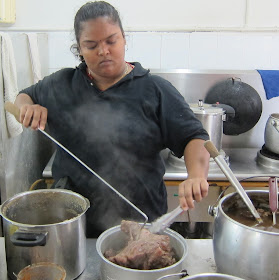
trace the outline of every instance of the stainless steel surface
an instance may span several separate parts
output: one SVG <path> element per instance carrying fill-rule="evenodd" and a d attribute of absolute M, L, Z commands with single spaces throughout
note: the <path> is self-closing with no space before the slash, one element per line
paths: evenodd
<path fill-rule="evenodd" d="M 249 181 L 267 181 L 269 177 L 278 176 L 279 172 L 279 169 L 271 168 L 258 164 L 256 160 L 258 151 L 261 149 L 259 148 L 224 148 L 225 153 L 229 156 L 230 167 L 233 172 L 239 181 L 240 180 L 250 178 Z M 171 165 L 167 162 L 167 155 L 163 153 L 163 157 L 165 160 L 166 172 L 164 176 L 164 180 L 185 180 L 188 175 L 186 169 L 176 168 Z M 226 180 L 226 177 L 220 169 L 218 170 L 209 171 L 208 180 L 212 180 L 221 181 Z"/>
<path fill-rule="evenodd" d="M 5 240 L 5 247 L 7 259 L 7 265 L 9 276 L 15 280 L 14 273 L 18 274 L 21 269 L 33 263 L 44 262 L 54 262 L 64 267 L 67 271 L 67 280 L 71 280 L 80 275 L 85 268 L 86 262 L 85 213 L 89 206 L 89 201 L 80 195 L 71 191 L 54 189 L 56 190 L 40 190 L 25 192 L 16 195 L 4 202 L 1 207 L 1 215 L 3 218 L 3 224 Z M 41 240 L 43 242 L 37 243 Z"/>
<path fill-rule="evenodd" d="M 133 279 L 142 280 L 153 280 L 165 275 L 176 273 L 180 272 L 183 268 L 183 263 L 186 259 L 188 250 L 187 247 L 187 242 L 181 235 L 174 231 L 169 229 L 165 229 L 164 233 L 170 237 L 170 242 L 171 246 L 175 251 L 178 258 L 178 261 L 174 264 L 170 266 L 163 268 L 151 270 L 139 270 L 122 267 L 111 262 L 106 259 L 103 254 L 106 250 L 111 249 L 118 250 L 124 247 L 127 241 L 126 236 L 123 232 L 121 232 L 120 226 L 116 226 L 107 230 L 98 237 L 96 245 L 97 252 L 101 259 L 101 265 L 100 270 L 101 280 L 129 280 Z M 151 226 L 149 224 L 147 227 Z"/>
<path fill-rule="evenodd" d="M 274 153 L 279 154 L 279 144 L 278 146 L 279 140 L 279 114 L 277 113 L 275 114 L 271 114 L 267 121 L 265 129 L 264 137 L 265 141 L 265 145 L 268 150 Z"/>
<path fill-rule="evenodd" d="M 194 275 L 200 273 L 216 273 L 217 271 L 214 259 L 213 250 L 213 246 L 212 239 L 186 239 L 188 250 L 188 254 L 183 264 L 183 268 L 186 269 L 189 275 Z M 86 267 L 84 271 L 76 280 L 100 280 L 100 267 L 101 259 L 98 255 L 96 248 L 96 239 L 86 239 L 87 255 L 87 263 Z M 8 280 L 7 274 L 5 254 L 4 238 L 0 236 L 0 280 Z"/>
<path fill-rule="evenodd" d="M 236 221 L 226 215 L 226 209 L 229 207 L 224 205 L 226 201 L 229 201 L 233 194 L 229 194 L 221 199 L 219 203 L 214 223 L 213 236 L 213 244 L 215 261 L 219 272 L 234 275 L 249 280 L 278 280 L 279 268 L 277 261 L 279 258 L 279 233 L 277 232 L 265 231 L 261 229 L 253 228 Z M 248 195 L 258 196 L 264 204 L 268 204 L 268 191 L 257 191 L 247 191 Z"/>
<path fill-rule="evenodd" d="M 195 103 L 199 98 L 204 100 L 211 87 L 215 85 L 218 82 L 223 81 L 229 78 L 240 78 L 242 82 L 246 83 L 253 87 L 258 93 L 262 101 L 262 114 L 258 122 L 252 129 L 239 135 L 230 136 L 228 135 L 223 135 L 222 148 L 226 151 L 227 148 L 255 148 L 259 149 L 264 143 L 264 133 L 266 122 L 270 114 L 274 112 L 278 112 L 279 102 L 279 98 L 274 98 L 267 100 L 260 74 L 255 70 L 242 71 L 232 70 L 201 70 L 197 71 L 189 69 L 170 70 L 168 69 L 151 69 L 151 74 L 156 74 L 170 81 L 180 92 L 188 103 Z"/>

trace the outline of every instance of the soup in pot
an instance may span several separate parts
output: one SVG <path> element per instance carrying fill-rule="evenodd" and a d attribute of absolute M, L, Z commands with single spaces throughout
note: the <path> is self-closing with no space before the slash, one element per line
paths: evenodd
<path fill-rule="evenodd" d="M 244 225 L 261 230 L 271 232 L 275 232 L 279 234 L 279 214 L 277 210 L 276 217 L 276 221 L 278 221 L 274 226 L 273 223 L 273 216 L 271 211 L 269 207 L 269 197 L 268 193 L 254 194 L 248 194 L 252 202 L 259 214 L 263 221 L 260 225 L 237 192 L 228 200 L 223 203 L 222 207 L 225 214 L 234 220 Z"/>

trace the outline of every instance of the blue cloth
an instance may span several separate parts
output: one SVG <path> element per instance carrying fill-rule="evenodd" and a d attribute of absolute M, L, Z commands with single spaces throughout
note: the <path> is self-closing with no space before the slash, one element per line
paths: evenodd
<path fill-rule="evenodd" d="M 268 100 L 274 97 L 275 97 L 279 96 L 279 70 L 257 70 L 261 76 L 261 77 L 266 94 L 266 97 Z"/>

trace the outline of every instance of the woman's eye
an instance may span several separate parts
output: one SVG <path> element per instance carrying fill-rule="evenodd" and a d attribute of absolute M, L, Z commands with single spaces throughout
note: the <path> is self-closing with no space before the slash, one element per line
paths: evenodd
<path fill-rule="evenodd" d="M 112 45 L 116 43 L 116 40 L 111 40 L 107 41 L 108 44 Z"/>
<path fill-rule="evenodd" d="M 96 45 L 92 46 L 87 46 L 88 49 L 95 49 L 96 47 Z"/>

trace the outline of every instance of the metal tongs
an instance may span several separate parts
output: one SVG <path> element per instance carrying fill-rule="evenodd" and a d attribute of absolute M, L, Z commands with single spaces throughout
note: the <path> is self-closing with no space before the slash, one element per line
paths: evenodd
<path fill-rule="evenodd" d="M 278 190 L 277 177 L 272 177 L 270 178 L 269 179 L 269 202 L 270 210 L 272 211 L 273 217 L 273 225 L 277 224 L 276 223 L 276 214 L 278 207 Z"/>
<path fill-rule="evenodd" d="M 176 217 L 181 214 L 184 210 L 179 206 L 170 212 L 158 218 L 156 221 L 152 222 L 150 227 L 148 228 L 151 233 L 159 233 L 163 231 L 171 225 Z"/>
<path fill-rule="evenodd" d="M 239 182 L 222 156 L 219 153 L 212 141 L 208 140 L 207 142 L 206 140 L 204 145 L 210 155 L 214 160 L 226 176 L 229 181 L 239 194 L 249 209 L 250 211 L 258 222 L 259 223 L 263 223 L 263 221 L 253 204 L 249 197 L 246 193 L 244 189 Z"/>

